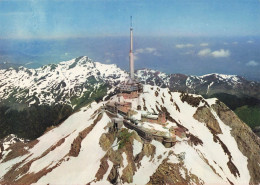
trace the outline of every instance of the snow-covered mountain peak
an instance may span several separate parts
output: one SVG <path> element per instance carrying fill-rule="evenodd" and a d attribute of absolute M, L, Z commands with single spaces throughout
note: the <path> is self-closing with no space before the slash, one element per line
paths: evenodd
<path fill-rule="evenodd" d="M 260 158 L 255 151 L 259 151 L 259 141 L 248 127 L 237 118 L 233 112 L 215 99 L 204 99 L 200 96 L 186 93 L 170 92 L 168 88 L 161 88 L 157 86 L 145 85 L 143 93 L 140 93 L 138 98 L 124 100 L 132 103 L 135 119 L 138 119 L 138 111 L 157 113 L 161 111 L 165 112 L 167 116 L 167 121 L 164 126 L 147 120 L 134 126 L 153 132 L 156 137 L 149 141 L 143 139 L 143 135 L 135 129 L 127 127 L 125 122 L 120 130 L 116 130 L 113 124 L 116 117 L 123 117 L 107 110 L 102 106 L 108 102 L 92 103 L 73 114 L 60 125 L 50 130 L 36 140 L 21 147 L 26 148 L 21 155 L 13 150 L 12 155 L 5 155 L 0 166 L 0 183 L 28 184 L 32 183 L 41 184 L 111 184 L 119 183 L 124 184 L 174 184 L 178 183 L 185 184 L 246 184 L 259 182 L 254 175 L 260 167 L 254 161 Z M 169 132 L 169 128 L 178 126 L 185 130 L 186 137 L 178 137 L 173 147 L 166 148 L 156 134 L 160 132 Z M 109 100 L 119 99 L 117 94 Z M 130 121 L 126 118 L 126 123 Z"/>
<path fill-rule="evenodd" d="M 228 75 L 224 74 L 212 73 L 213 74 L 208 74 L 197 77 L 200 78 L 205 79 L 210 78 L 214 78 L 218 80 L 220 80 L 226 82 L 230 81 L 231 82 L 235 84 L 240 83 L 242 83 L 242 80 L 246 80 L 242 77 L 237 75 Z"/>
<path fill-rule="evenodd" d="M 90 95 L 89 91 L 107 91 L 114 85 L 116 85 L 123 81 L 128 77 L 128 73 L 113 64 L 103 64 L 99 62 L 95 62 L 86 56 L 82 56 L 68 61 L 64 61 L 57 64 L 49 64 L 36 69 L 30 69 L 23 67 L 16 69 L 10 68 L 8 69 L 0 69 L 0 101 L 13 102 L 29 105 L 36 104 L 46 104 L 50 105 L 55 104 L 68 104 L 74 106 L 75 98 L 78 99 L 83 98 Z M 154 70 L 146 69 L 136 70 L 136 77 L 141 83 L 145 84 L 156 85 L 160 87 L 169 87 L 171 91 L 181 91 L 199 94 L 208 95 L 225 92 L 230 94 L 251 96 L 260 98 L 259 91 L 260 84 L 255 82 L 250 82 L 241 77 L 233 75 L 211 74 L 200 76 L 189 76 L 181 74 L 168 74 Z"/>
<path fill-rule="evenodd" d="M 160 87 L 169 87 L 171 91 L 180 91 L 198 94 L 206 95 L 210 96 L 218 93 L 222 93 L 231 94 L 239 97 L 242 96 L 251 96 L 260 99 L 260 82 L 248 81 L 243 77 L 235 75 L 228 75 L 215 73 L 199 76 L 179 74 L 168 74 L 164 73 L 154 70 L 147 69 L 137 70 L 137 76 L 140 81 L 145 84 L 156 85 Z"/>
<path fill-rule="evenodd" d="M 46 65 L 40 68 L 34 69 L 28 69 L 23 67 L 18 70 L 12 69 L 0 70 L 0 100 L 4 100 L 11 97 L 15 99 L 15 101 L 20 103 L 35 104 L 33 103 L 42 104 L 65 103 L 71 104 L 70 99 L 74 96 L 79 97 L 83 96 L 85 92 L 91 88 L 97 89 L 103 84 L 115 84 L 126 78 L 129 75 L 115 65 L 102 64 L 98 62 L 94 62 L 86 56 L 55 64 Z M 58 100 L 57 97 L 61 97 Z"/>

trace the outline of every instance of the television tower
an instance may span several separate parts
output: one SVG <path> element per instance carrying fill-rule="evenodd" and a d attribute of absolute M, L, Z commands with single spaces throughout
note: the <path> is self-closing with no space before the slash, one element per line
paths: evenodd
<path fill-rule="evenodd" d="M 130 77 L 133 81 L 134 79 L 134 62 L 133 47 L 133 35 L 132 20 L 132 16 L 130 16 L 131 25 L 130 28 L 130 50 L 129 57 L 130 73 Z"/>

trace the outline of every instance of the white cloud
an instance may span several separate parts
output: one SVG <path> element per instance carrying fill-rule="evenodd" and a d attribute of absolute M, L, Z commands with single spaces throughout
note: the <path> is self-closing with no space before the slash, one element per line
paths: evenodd
<path fill-rule="evenodd" d="M 156 50 L 156 48 L 146 48 L 146 51 L 149 53 L 155 52 Z"/>
<path fill-rule="evenodd" d="M 230 52 L 229 50 L 219 49 L 221 50 L 211 51 L 211 49 L 207 48 L 205 49 L 203 49 L 198 52 L 198 56 L 210 56 L 218 58 L 221 57 L 226 57 L 230 56 Z"/>
<path fill-rule="evenodd" d="M 255 42 L 251 40 L 249 40 L 248 39 L 247 43 L 251 44 Z"/>
<path fill-rule="evenodd" d="M 211 53 L 213 57 L 226 57 L 230 56 L 230 51 L 228 50 L 221 49 L 216 51 L 215 51 Z"/>
<path fill-rule="evenodd" d="M 142 54 L 151 54 L 157 56 L 161 56 L 159 52 L 158 52 L 156 48 L 152 48 L 149 47 L 145 48 L 140 48 L 135 50 L 134 54 L 137 60 L 137 57 L 138 59 L 137 55 Z"/>
<path fill-rule="evenodd" d="M 235 41 L 236 42 L 234 42 L 231 44 L 237 45 L 239 43 Z"/>
<path fill-rule="evenodd" d="M 135 52 L 135 54 L 144 53 L 145 51 L 145 49 L 143 48 L 139 48 L 141 49 L 137 49 Z"/>
<path fill-rule="evenodd" d="M 182 49 L 183 48 L 195 47 L 193 46 L 195 45 L 191 44 L 187 43 L 189 44 L 178 44 L 177 43 L 176 48 Z"/>
<path fill-rule="evenodd" d="M 134 59 L 135 61 L 139 59 L 140 58 L 136 55 L 134 55 Z"/>
<path fill-rule="evenodd" d="M 200 50 L 198 53 L 199 56 L 207 56 L 211 54 L 211 50 L 209 48 L 205 48 L 207 49 Z"/>
<path fill-rule="evenodd" d="M 185 55 L 190 55 L 194 54 L 194 51 L 190 50 L 192 51 L 188 51 L 181 54 Z"/>
<path fill-rule="evenodd" d="M 205 47 L 209 45 L 208 43 L 201 43 L 200 46 Z"/>
<path fill-rule="evenodd" d="M 259 63 L 253 60 L 252 60 L 247 63 L 245 64 L 248 66 L 258 66 L 259 64 Z"/>
<path fill-rule="evenodd" d="M 140 48 L 135 51 L 135 54 L 144 53 L 152 53 L 156 51 L 156 48 L 151 48 L 147 47 L 149 48 Z"/>

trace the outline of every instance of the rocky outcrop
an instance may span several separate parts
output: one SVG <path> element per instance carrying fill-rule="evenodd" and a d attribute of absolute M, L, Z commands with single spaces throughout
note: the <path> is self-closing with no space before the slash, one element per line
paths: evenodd
<path fill-rule="evenodd" d="M 100 160 L 100 164 L 101 163 L 99 168 L 96 174 L 96 176 L 95 176 L 97 181 L 101 180 L 106 172 L 107 172 L 109 166 L 107 160 L 108 156 L 106 155 Z"/>
<path fill-rule="evenodd" d="M 153 158 L 155 151 L 155 147 L 152 145 L 148 143 L 145 143 L 143 146 L 142 152 L 145 156 L 150 157 L 151 156 Z"/>
<path fill-rule="evenodd" d="M 210 110 L 207 106 L 203 106 L 198 108 L 197 109 L 197 110 L 193 116 L 194 118 L 200 122 L 205 123 L 208 128 L 215 134 L 221 134 L 222 132 L 218 122 L 215 118 L 213 114 L 212 114 Z"/>
<path fill-rule="evenodd" d="M 19 142 L 12 145 L 9 149 L 11 150 L 5 157 L 2 162 L 5 162 L 20 156 L 23 155 L 27 154 L 29 148 L 32 148 L 38 141 L 39 140 L 35 140 L 28 143 L 25 143 Z M 27 151 L 25 148 L 27 147 L 28 148 Z"/>
<path fill-rule="evenodd" d="M 136 166 L 133 159 L 134 159 L 133 152 L 133 139 L 134 139 L 132 136 L 131 141 L 132 142 L 128 142 L 125 146 L 124 151 L 126 153 L 127 159 L 126 158 L 127 162 L 127 166 L 124 166 L 124 169 L 123 169 L 121 178 L 123 183 L 132 183 L 133 181 L 133 177 L 136 170 Z"/>
<path fill-rule="evenodd" d="M 254 128 L 253 131 L 256 135 L 260 137 L 260 126 L 258 126 Z"/>
<path fill-rule="evenodd" d="M 150 178 L 148 185 L 161 184 L 159 185 L 174 184 L 188 184 L 193 183 L 198 184 L 202 184 L 197 176 L 193 174 L 189 173 L 187 169 L 183 167 L 183 163 L 182 162 L 178 163 L 171 163 L 167 160 L 169 159 L 165 159 L 159 166 L 156 171 Z"/>
<path fill-rule="evenodd" d="M 113 133 L 103 133 L 100 138 L 99 140 L 99 144 L 104 151 L 106 151 L 111 147 L 113 143 L 115 138 Z"/>
<path fill-rule="evenodd" d="M 203 99 L 202 97 L 195 97 L 186 93 L 182 93 L 180 96 L 182 102 L 187 102 L 189 104 L 193 107 L 198 107 L 200 103 Z"/>
<path fill-rule="evenodd" d="M 249 127 L 238 118 L 234 112 L 229 109 L 226 105 L 219 101 L 217 101 L 217 103 L 213 105 L 212 106 L 212 107 L 215 111 L 221 120 L 232 129 L 231 134 L 235 139 L 238 145 L 239 150 L 248 158 L 248 167 L 251 178 L 250 181 L 251 184 L 259 184 L 260 182 L 260 171 L 260 167 L 258 162 L 255 161 L 260 161 L 260 140 L 252 131 Z M 233 170 L 232 165 L 229 164 L 229 168 Z"/>
<path fill-rule="evenodd" d="M 203 145 L 203 141 L 201 140 L 197 137 L 190 133 L 186 134 L 187 138 L 189 138 L 189 142 L 191 145 L 195 145 L 195 146 L 199 145 Z"/>

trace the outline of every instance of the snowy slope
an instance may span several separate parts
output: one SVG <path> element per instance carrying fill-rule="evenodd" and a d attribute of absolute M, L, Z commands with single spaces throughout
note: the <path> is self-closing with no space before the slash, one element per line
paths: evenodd
<path fill-rule="evenodd" d="M 201 99 L 198 106 L 191 105 L 188 101 L 183 101 L 181 93 L 171 92 L 166 88 L 160 88 L 155 86 L 145 85 L 144 91 L 139 98 L 131 100 L 135 109 L 139 103 L 142 108 L 146 107 L 151 112 L 157 112 L 165 107 L 171 118 L 178 124 L 188 129 L 187 134 L 197 138 L 201 141 L 196 145 L 190 136 L 185 139 L 178 139 L 177 143 L 172 148 L 166 148 L 160 142 L 153 140 L 149 143 L 145 142 L 139 137 L 135 131 L 125 128 L 121 129 L 132 134 L 124 146 L 120 148 L 117 144 L 123 139 L 119 137 L 120 133 L 116 133 L 110 130 L 111 122 L 111 116 L 101 108 L 104 102 L 97 103 L 93 103 L 87 107 L 83 107 L 80 111 L 73 114 L 59 126 L 49 131 L 35 141 L 30 147 L 24 155 L 17 155 L 9 160 L 0 163 L 0 183 L 7 182 L 15 183 L 58 184 L 109 184 L 116 182 L 127 184 L 142 184 L 160 182 L 160 184 L 171 183 L 220 184 L 249 184 L 251 177 L 248 168 L 248 157 L 242 154 L 235 139 L 231 134 L 231 128 L 222 121 L 212 107 L 216 103 L 216 99 L 211 99 L 205 100 L 199 96 L 193 95 L 191 96 Z M 195 114 L 199 107 L 206 107 L 209 109 L 221 130 L 221 133 L 213 133 L 206 124 L 195 119 Z M 230 160 L 239 174 L 233 172 L 227 164 Z M 240 125 L 242 129 L 245 125 Z M 218 141 L 214 140 L 218 137 Z"/>
<path fill-rule="evenodd" d="M 98 88 L 102 84 L 108 82 L 111 84 L 117 83 L 121 80 L 125 79 L 127 73 L 118 68 L 116 65 L 106 65 L 98 62 L 94 62 L 86 56 L 63 62 L 58 63 L 60 64 L 50 64 L 37 69 L 29 69 L 22 67 L 17 70 L 11 68 L 9 69 L 4 69 L 0 70 L 0 101 L 10 98 L 14 98 L 17 103 L 37 104 L 70 103 L 70 98 L 74 96 L 81 97 L 85 92 L 91 88 Z"/>

